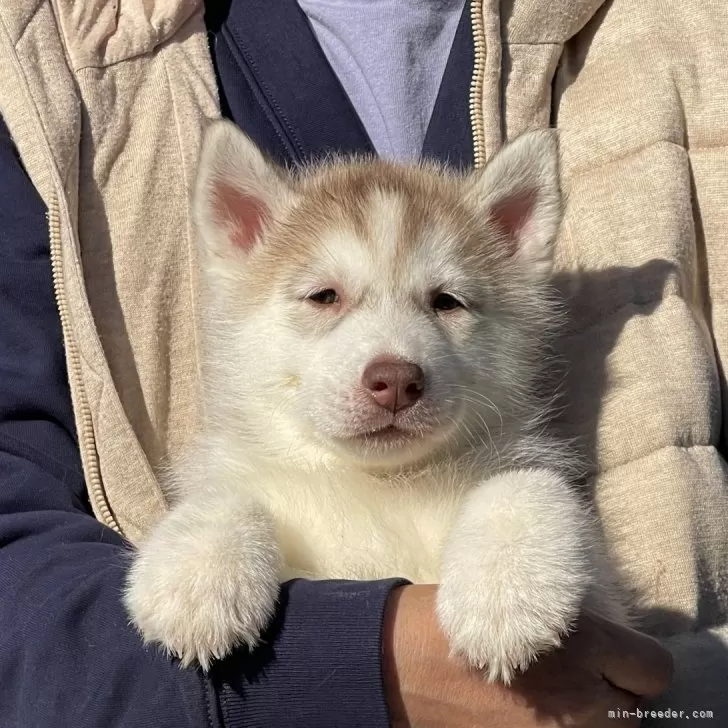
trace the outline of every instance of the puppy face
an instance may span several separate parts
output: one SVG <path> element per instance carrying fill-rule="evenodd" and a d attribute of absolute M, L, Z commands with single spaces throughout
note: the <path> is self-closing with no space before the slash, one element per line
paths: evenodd
<path fill-rule="evenodd" d="M 208 358 L 206 384 L 208 413 L 247 441 L 279 455 L 326 452 L 366 465 L 397 466 L 414 462 L 441 446 L 483 445 L 519 406 L 531 383 L 538 351 L 534 344 L 550 316 L 544 293 L 551 265 L 551 244 L 560 220 L 556 143 L 551 133 L 530 134 L 503 150 L 484 171 L 462 178 L 431 167 L 405 167 L 382 162 L 339 162 L 291 176 L 269 164 L 242 133 L 223 121 L 210 127 L 201 163 L 195 210 L 203 247 L 208 296 L 205 312 Z"/>

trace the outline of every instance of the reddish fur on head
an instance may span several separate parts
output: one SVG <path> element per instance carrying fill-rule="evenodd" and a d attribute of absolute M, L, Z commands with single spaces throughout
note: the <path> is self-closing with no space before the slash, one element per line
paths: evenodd
<path fill-rule="evenodd" d="M 393 270 L 411 270 L 411 257 L 431 254 L 415 252 L 438 235 L 453 242 L 453 255 L 469 259 L 468 265 L 486 269 L 510 259 L 521 274 L 538 281 L 550 273 L 552 263 L 551 244 L 561 216 L 557 138 L 549 131 L 530 133 L 508 145 L 483 168 L 466 175 L 450 174 L 434 165 L 404 166 L 377 160 L 339 161 L 295 171 L 283 169 L 264 157 L 254 143 L 230 122 L 215 122 L 206 136 L 195 199 L 195 217 L 208 258 L 209 272 L 220 279 L 233 279 L 253 261 L 256 273 L 245 282 L 246 301 L 263 301 L 269 296 L 272 284 L 287 272 L 309 270 L 314 253 L 329 234 L 354 236 L 364 247 L 379 239 L 391 242 Z M 382 198 L 397 201 L 398 211 L 393 217 L 381 212 L 371 217 L 372 201 Z"/>

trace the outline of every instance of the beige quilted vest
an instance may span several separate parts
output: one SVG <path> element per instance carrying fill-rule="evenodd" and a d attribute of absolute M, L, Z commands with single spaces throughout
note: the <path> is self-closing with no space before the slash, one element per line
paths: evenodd
<path fill-rule="evenodd" d="M 728 602 L 728 470 L 718 451 L 723 423 L 728 421 L 728 393 L 720 361 L 728 361 L 728 16 L 724 1 L 633 0 L 470 0 L 475 49 L 470 112 L 476 163 L 481 166 L 506 138 L 555 121 L 562 133 L 563 170 L 569 201 L 557 252 L 561 285 L 573 295 L 572 324 L 562 344 L 571 368 L 566 388 L 570 405 L 560 424 L 567 434 L 579 436 L 593 465 L 593 492 L 616 558 L 656 628 L 665 633 L 723 624 Z M 153 471 L 167 454 L 183 446 L 195 424 L 199 353 L 195 321 L 196 266 L 188 204 L 204 123 L 220 113 L 199 0 L 14 0 L 0 3 L 0 106 L 29 174 L 47 205 L 55 283 L 84 470 L 95 515 L 134 542 L 141 538 L 166 507 Z M 718 629 L 671 638 L 679 660 L 679 682 L 670 700 L 715 702 L 725 690 L 710 676 L 728 673 L 726 632 Z"/>

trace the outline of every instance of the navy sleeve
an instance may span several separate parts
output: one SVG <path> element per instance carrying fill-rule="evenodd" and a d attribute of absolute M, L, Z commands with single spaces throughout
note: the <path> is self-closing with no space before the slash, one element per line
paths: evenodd
<path fill-rule="evenodd" d="M 251 654 L 242 650 L 217 665 L 209 677 L 194 670 L 183 670 L 154 647 L 146 648 L 128 623 L 120 597 L 125 576 L 126 548 L 121 538 L 90 515 L 81 468 L 67 381 L 61 332 L 53 290 L 45 207 L 20 163 L 5 126 L 0 119 L 0 728 L 188 728 L 382 727 L 388 725 L 380 665 L 381 624 L 385 602 L 397 580 L 370 583 L 293 581 L 283 586 L 280 609 L 262 648 Z"/>

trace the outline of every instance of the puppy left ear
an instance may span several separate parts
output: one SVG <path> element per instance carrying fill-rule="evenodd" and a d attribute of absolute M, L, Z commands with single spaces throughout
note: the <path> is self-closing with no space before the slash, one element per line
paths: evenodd
<path fill-rule="evenodd" d="M 266 224 L 280 206 L 286 203 L 293 194 L 284 170 L 267 160 L 252 140 L 230 122 L 222 120 L 212 123 L 206 132 L 199 164 L 193 211 L 203 246 L 219 258 L 242 260 L 261 240 Z"/>
<path fill-rule="evenodd" d="M 529 276 L 544 280 L 551 272 L 553 261 L 553 244 L 562 218 L 562 198 L 559 179 L 559 154 L 557 133 L 554 129 L 525 133 L 505 146 L 492 159 L 481 172 L 472 175 L 467 197 L 488 220 L 504 246 L 507 255 L 516 259 L 527 269 Z"/>

